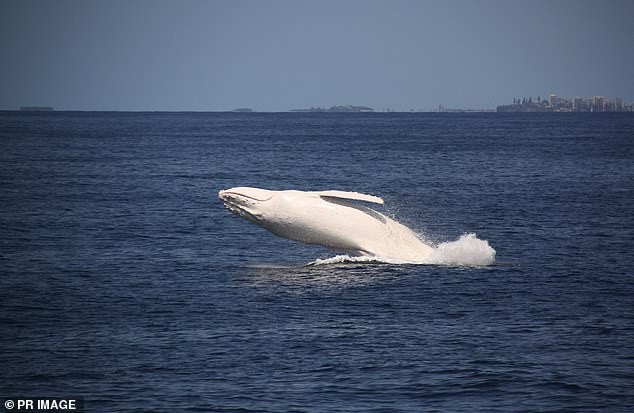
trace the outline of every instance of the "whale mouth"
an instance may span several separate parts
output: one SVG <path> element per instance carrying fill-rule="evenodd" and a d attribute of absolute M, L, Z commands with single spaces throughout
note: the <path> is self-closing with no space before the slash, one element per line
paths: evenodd
<path fill-rule="evenodd" d="M 233 188 L 219 191 L 219 198 L 224 201 L 231 200 L 237 200 L 244 199 L 256 201 L 263 202 L 270 200 L 273 196 L 273 192 L 271 191 L 255 188 L 248 188 L 245 187 L 241 188 Z"/>
<path fill-rule="evenodd" d="M 252 222 L 256 222 L 260 220 L 262 214 L 255 213 L 250 210 L 235 204 L 228 202 L 224 202 L 224 206 L 233 213 L 247 220 Z"/>
<path fill-rule="evenodd" d="M 272 198 L 272 193 L 266 193 L 270 191 L 263 190 L 259 191 L 242 191 L 236 188 L 227 190 L 219 191 L 218 195 L 220 200 L 222 200 L 225 207 L 237 215 L 251 222 L 256 222 L 260 220 L 262 215 L 260 212 L 257 212 L 257 204 L 268 200 Z"/>
<path fill-rule="evenodd" d="M 260 221 L 261 214 L 255 212 L 250 208 L 245 205 L 241 205 L 229 199 L 223 199 L 223 203 L 226 208 L 233 213 L 249 221 L 254 222 Z"/>

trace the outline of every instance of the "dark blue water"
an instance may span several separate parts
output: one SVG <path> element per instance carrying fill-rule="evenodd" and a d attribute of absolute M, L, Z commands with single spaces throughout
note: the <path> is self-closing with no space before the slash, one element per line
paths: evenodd
<path fill-rule="evenodd" d="M 0 113 L 0 396 L 84 396 L 88 411 L 117 412 L 159 411 L 208 412 L 632 412 L 634 408 L 634 116 L 627 114 L 316 114 Z M 497 251 L 495 264 L 487 266 L 394 265 L 352 262 L 305 266 L 316 259 L 332 257 L 337 253 L 279 238 L 229 213 L 217 198 L 218 190 L 235 186 L 311 190 L 338 189 L 370 193 L 386 199 L 385 211 L 437 244 L 474 232 Z"/>

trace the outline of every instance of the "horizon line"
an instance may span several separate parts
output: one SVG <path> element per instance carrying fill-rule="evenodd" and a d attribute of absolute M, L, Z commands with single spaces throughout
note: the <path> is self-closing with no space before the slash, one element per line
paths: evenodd
<path fill-rule="evenodd" d="M 438 114 L 457 114 L 480 113 L 506 113 L 500 112 L 495 109 L 455 109 L 433 110 L 404 110 L 360 111 L 308 111 L 286 110 L 276 111 L 254 110 L 249 111 L 229 110 L 167 110 L 119 109 L 58 109 L 36 110 L 10 109 L 0 109 L 0 112 L 6 112 L 30 114 L 64 113 L 65 112 L 106 113 L 222 113 L 226 114 L 230 113 L 246 115 L 251 114 L 293 114 L 306 115 L 304 114 L 332 115 L 351 114 L 355 115 L 364 114 L 413 114 L 417 113 Z M 547 111 L 545 112 L 532 112 L 535 113 L 634 113 L 630 111 L 614 112 L 605 111 L 603 112 L 567 112 Z"/>

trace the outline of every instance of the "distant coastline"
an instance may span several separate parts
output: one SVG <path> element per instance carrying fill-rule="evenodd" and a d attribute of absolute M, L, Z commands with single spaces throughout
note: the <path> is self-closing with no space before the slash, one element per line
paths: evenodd
<path fill-rule="evenodd" d="M 527 98 L 514 98 L 512 104 L 503 105 L 497 106 L 497 112 L 634 112 L 634 105 L 625 105 L 620 97 L 610 99 L 603 96 L 594 96 L 590 98 L 575 97 L 570 99 L 551 94 L 547 99 L 543 99 L 539 96 L 535 98 L 531 97 Z"/>
<path fill-rule="evenodd" d="M 55 109 L 53 107 L 45 106 L 23 106 L 18 110 L 22 111 L 35 112 L 47 112 L 52 111 Z"/>
<path fill-rule="evenodd" d="M 374 113 L 499 113 L 542 113 L 565 112 L 585 113 L 608 112 L 619 112 L 634 113 L 634 102 L 628 105 L 624 103 L 622 99 L 618 97 L 611 99 L 601 96 L 594 96 L 590 98 L 577 97 L 570 99 L 552 94 L 543 99 L 540 97 L 516 98 L 509 104 L 500 105 L 493 109 L 477 109 L 449 108 L 441 104 L 428 110 L 421 109 L 395 110 L 389 108 L 376 111 L 373 107 L 362 105 L 335 105 L 328 108 L 322 107 L 299 108 L 279 111 L 260 111 L 247 107 L 240 107 L 230 110 L 86 110 L 66 109 L 58 110 L 50 106 L 22 106 L 17 109 L 0 110 L 0 112 L 30 112 L 34 113 L 47 112 L 119 112 L 142 113 L 245 113 Z"/>
<path fill-rule="evenodd" d="M 327 109 L 319 107 L 312 107 L 308 109 L 292 109 L 291 112 L 335 112 L 339 113 L 343 112 L 348 113 L 361 113 L 374 112 L 373 108 L 366 106 L 346 105 L 344 106 L 341 105 L 337 106 L 333 106 Z"/>

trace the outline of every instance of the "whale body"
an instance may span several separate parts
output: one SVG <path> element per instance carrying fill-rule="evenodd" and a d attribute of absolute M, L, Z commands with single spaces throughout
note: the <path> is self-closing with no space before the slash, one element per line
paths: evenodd
<path fill-rule="evenodd" d="M 380 197 L 353 192 L 337 191 L 336 190 L 312 192 L 293 190 L 276 191 L 247 187 L 237 187 L 219 191 L 219 198 L 230 211 L 241 217 L 266 229 L 274 234 L 285 238 L 310 244 L 315 244 L 341 251 L 351 252 L 356 254 L 387 259 L 415 262 L 423 261 L 432 254 L 433 248 L 426 244 L 409 228 L 370 208 L 361 203 L 369 203 L 384 204 Z"/>

